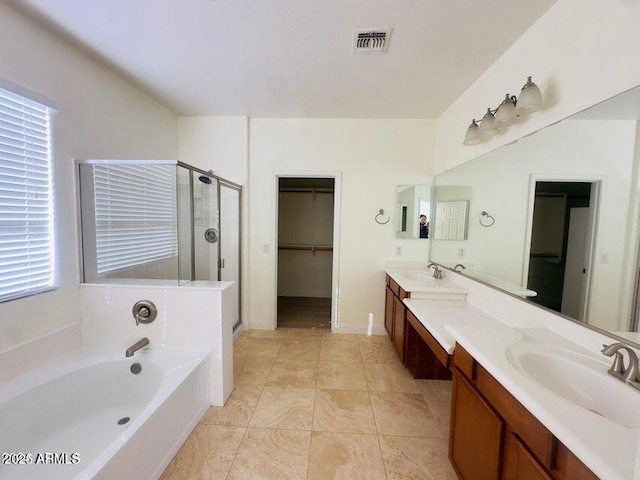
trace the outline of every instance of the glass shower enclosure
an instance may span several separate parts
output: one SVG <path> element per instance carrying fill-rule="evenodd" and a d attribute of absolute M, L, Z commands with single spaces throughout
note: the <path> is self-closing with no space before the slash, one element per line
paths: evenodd
<path fill-rule="evenodd" d="M 79 202 L 82 281 L 86 283 L 122 283 L 180 285 L 200 281 L 234 281 L 238 283 L 238 297 L 234 304 L 234 329 L 240 324 L 241 208 L 241 186 L 200 169 L 178 161 L 124 160 L 77 160 Z"/>

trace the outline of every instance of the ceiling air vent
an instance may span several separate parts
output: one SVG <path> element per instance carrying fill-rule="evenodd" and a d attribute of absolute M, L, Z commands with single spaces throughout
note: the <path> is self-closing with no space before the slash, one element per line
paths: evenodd
<path fill-rule="evenodd" d="M 374 30 L 370 29 L 366 30 L 358 30 L 354 32 L 354 37 L 353 54 L 359 54 L 377 53 L 379 54 L 386 53 L 391 33 L 391 28 L 387 29 L 378 29 Z"/>

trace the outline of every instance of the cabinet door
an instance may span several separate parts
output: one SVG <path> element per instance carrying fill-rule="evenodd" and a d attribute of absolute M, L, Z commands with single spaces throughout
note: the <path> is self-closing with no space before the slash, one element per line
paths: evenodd
<path fill-rule="evenodd" d="M 406 308 L 403 302 L 399 298 L 394 296 L 394 311 L 393 334 L 393 340 L 397 350 L 400 360 L 404 362 L 405 325 L 405 316 Z"/>
<path fill-rule="evenodd" d="M 464 376 L 457 369 L 454 373 L 452 408 L 452 421 L 449 457 L 460 478 L 464 480 L 498 480 L 500 476 L 501 448 L 504 425 L 502 421 Z"/>
<path fill-rule="evenodd" d="M 394 306 L 395 295 L 389 286 L 386 287 L 385 304 L 385 327 L 388 333 L 392 341 L 393 339 Z"/>
<path fill-rule="evenodd" d="M 520 480 L 553 480 L 541 464 L 532 454 L 529 450 L 516 435 L 509 433 L 505 439 L 505 466 L 504 464 L 505 473 L 503 479 L 508 479 L 512 478 Z"/>

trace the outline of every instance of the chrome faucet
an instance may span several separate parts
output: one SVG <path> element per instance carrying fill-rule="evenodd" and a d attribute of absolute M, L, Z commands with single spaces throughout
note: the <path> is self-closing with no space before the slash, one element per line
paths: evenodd
<path fill-rule="evenodd" d="M 434 272 L 433 277 L 436 279 L 443 279 L 442 272 L 438 265 L 433 262 L 432 262 L 427 266 L 427 270 L 429 268 L 433 268 L 434 270 Z"/>
<path fill-rule="evenodd" d="M 637 389 L 640 389 L 640 385 L 638 376 L 639 370 L 639 366 L 638 357 L 634 350 L 619 342 L 608 345 L 603 345 L 602 353 L 607 356 L 614 357 L 614 361 L 608 373 L 622 380 Z M 623 355 L 619 350 L 623 349 L 627 352 L 629 359 L 628 365 L 625 369 Z"/>
<path fill-rule="evenodd" d="M 453 272 L 458 271 L 458 268 L 462 268 L 460 269 L 464 270 L 467 268 L 462 264 L 456 264 L 453 268 Z"/>
<path fill-rule="evenodd" d="M 127 348 L 124 356 L 129 357 L 133 356 L 136 351 L 148 345 L 149 343 L 149 339 L 145 337 L 143 337 L 128 348 Z"/>

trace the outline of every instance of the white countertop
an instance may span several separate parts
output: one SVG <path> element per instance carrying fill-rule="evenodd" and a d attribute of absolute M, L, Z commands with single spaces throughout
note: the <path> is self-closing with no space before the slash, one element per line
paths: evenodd
<path fill-rule="evenodd" d="M 468 289 L 453 282 L 445 278 L 436 280 L 433 276 L 433 271 L 425 268 L 407 268 L 387 267 L 384 271 L 404 290 L 411 293 L 415 298 L 416 294 L 428 294 L 435 295 L 440 294 L 447 295 L 460 296 L 464 297 L 468 293 Z"/>
<path fill-rule="evenodd" d="M 588 350 L 571 341 L 569 336 L 562 336 L 546 328 L 514 328 L 468 301 L 462 300 L 434 300 L 410 298 L 403 300 L 405 304 L 448 353 L 453 353 L 456 342 L 460 343 L 475 359 L 549 430 L 590 469 L 603 480 L 618 480 L 640 479 L 640 458 L 639 445 L 640 429 L 621 426 L 558 395 L 512 365 L 507 356 L 507 351 L 512 345 L 522 342 L 537 342 L 544 345 L 552 345 L 585 355 L 600 363 L 605 374 L 610 362 L 597 351 Z M 387 268 L 386 272 L 405 290 L 410 291 L 410 285 L 403 286 L 401 275 L 393 276 L 401 269 Z M 637 408 L 632 408 L 640 416 L 640 393 L 639 391 Z M 536 322 L 531 322 L 531 327 L 537 327 Z M 447 278 L 448 283 L 456 284 Z"/>
<path fill-rule="evenodd" d="M 640 429 L 621 426 L 585 409 L 579 407 L 544 387 L 528 376 L 517 370 L 508 360 L 505 352 L 510 346 L 520 342 L 534 342 L 562 347 L 591 356 L 595 361 L 603 362 L 595 355 L 547 329 L 483 328 L 464 326 L 451 326 L 447 329 L 465 349 L 505 388 L 588 467 L 598 476 L 604 480 L 626 480 L 638 478 L 635 474 L 636 459 Z M 640 394 L 638 394 L 638 414 L 640 414 Z M 606 372 L 607 366 L 604 362 L 602 371 Z"/>
<path fill-rule="evenodd" d="M 449 354 L 453 353 L 456 341 L 453 334 L 447 330 L 447 326 L 455 325 L 459 326 L 504 327 L 503 323 L 467 302 L 459 300 L 435 300 L 406 298 L 404 302 L 419 321 Z"/>

